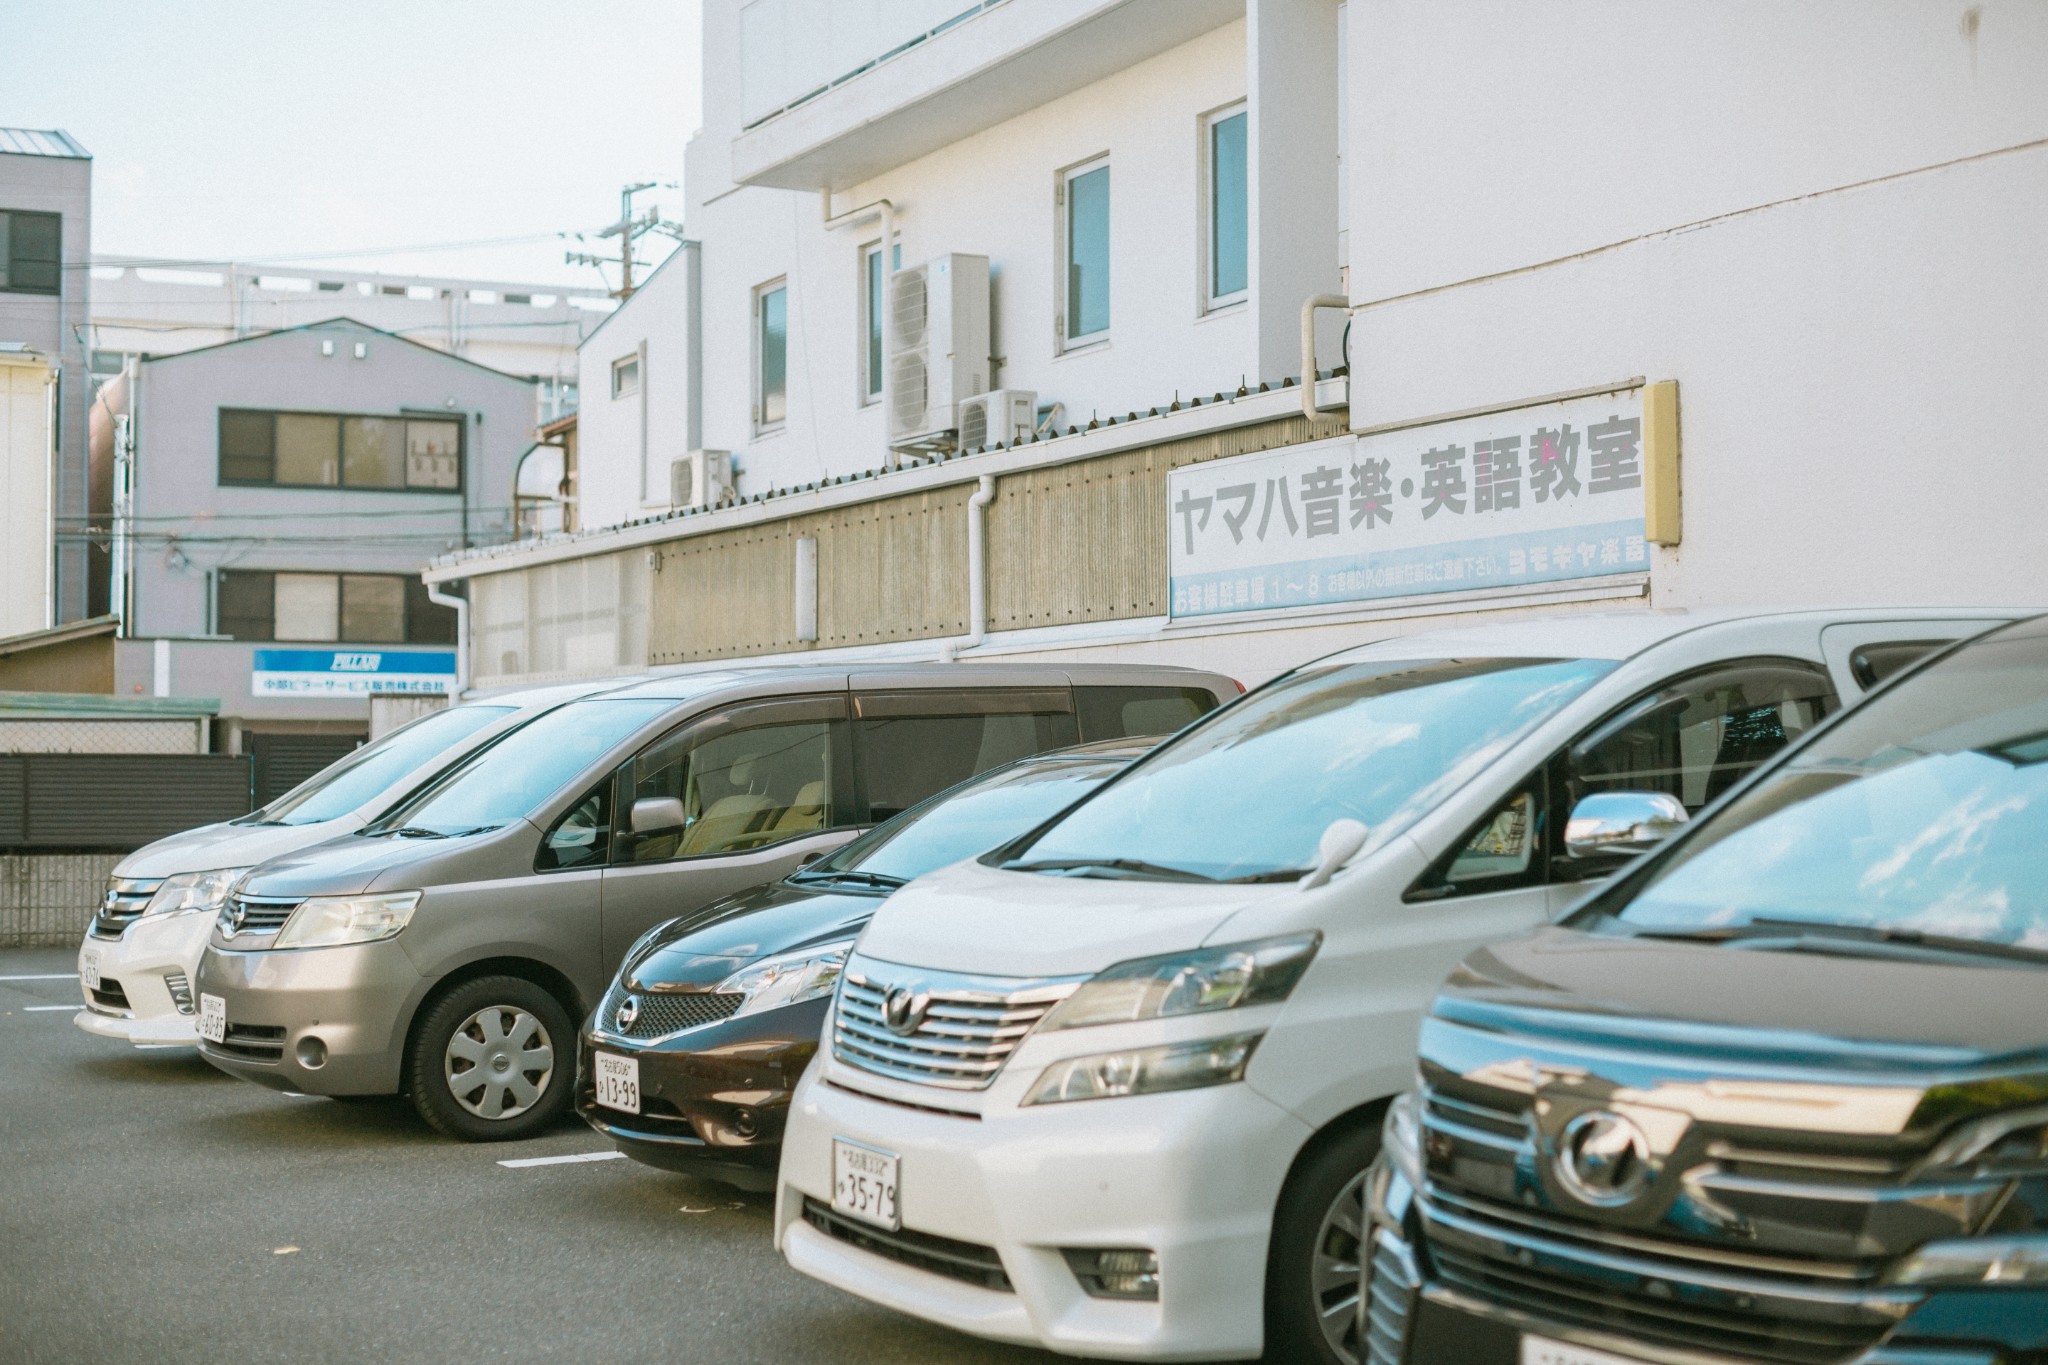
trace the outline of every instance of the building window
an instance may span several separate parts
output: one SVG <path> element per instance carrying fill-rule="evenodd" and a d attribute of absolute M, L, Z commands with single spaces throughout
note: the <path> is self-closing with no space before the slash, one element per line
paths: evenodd
<path fill-rule="evenodd" d="M 1242 301 L 1248 290 L 1248 236 L 1249 202 L 1247 147 L 1248 116 L 1243 105 L 1208 116 L 1204 120 L 1206 203 L 1204 236 L 1207 244 L 1206 303 L 1210 309 Z"/>
<path fill-rule="evenodd" d="M 862 267 L 861 321 L 863 343 L 861 359 L 861 400 L 864 405 L 879 401 L 884 386 L 885 332 L 884 300 L 886 280 L 880 243 L 872 243 L 862 249 Z M 901 247 L 898 243 L 891 251 L 891 270 L 901 270 Z"/>
<path fill-rule="evenodd" d="M 436 491 L 458 491 L 462 486 L 463 421 L 457 420 L 228 409 L 219 412 L 219 480 L 222 484 Z"/>
<path fill-rule="evenodd" d="M 755 297 L 755 410 L 757 431 L 779 428 L 786 419 L 788 330 L 786 281 L 776 281 L 756 289 Z"/>
<path fill-rule="evenodd" d="M 640 357 L 636 353 L 613 361 L 611 369 L 611 392 L 614 399 L 632 395 L 639 392 L 641 381 Z"/>
<path fill-rule="evenodd" d="M 1060 308 L 1062 345 L 1082 344 L 1106 338 L 1110 324 L 1109 272 L 1110 268 L 1110 166 L 1104 158 L 1062 172 L 1058 194 L 1061 210 L 1061 232 L 1063 292 Z"/>
<path fill-rule="evenodd" d="M 215 633 L 247 641 L 368 644 L 447 644 L 455 641 L 454 610 L 432 602 L 419 578 L 405 575 L 242 570 L 221 570 L 218 577 Z"/>
<path fill-rule="evenodd" d="M 56 214 L 18 211 L 0 211 L 0 291 L 54 294 L 60 293 L 61 271 L 61 216 Z"/>

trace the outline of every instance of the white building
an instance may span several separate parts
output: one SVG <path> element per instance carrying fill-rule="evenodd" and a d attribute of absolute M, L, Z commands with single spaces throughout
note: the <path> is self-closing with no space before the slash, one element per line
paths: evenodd
<path fill-rule="evenodd" d="M 685 158 L 690 267 L 668 269 L 582 349 L 581 532 L 437 562 L 431 581 L 470 580 L 478 680 L 815 653 L 1118 656 L 1207 663 L 1252 679 L 1356 640 L 1467 612 L 1861 601 L 1965 602 L 2039 597 L 2044 502 L 2009 453 L 2034 427 L 2030 380 L 2048 363 L 2048 272 L 2034 239 L 2048 196 L 2048 10 L 2022 2 L 1581 0 L 1551 5 L 1335 0 L 706 0 L 703 126 Z M 974 336 L 975 291 L 909 288 L 925 262 L 987 276 L 988 342 L 928 343 L 926 376 L 1030 393 L 1037 440 L 898 468 L 884 420 L 917 377 L 893 352 L 877 259 L 888 228 L 901 259 L 894 304 L 952 297 L 956 337 Z M 739 501 L 676 513 L 671 465 L 696 449 L 731 452 Z M 1304 363 L 1303 306 L 1319 302 L 1319 341 Z M 1297 376 L 1324 372 L 1305 416 Z"/>

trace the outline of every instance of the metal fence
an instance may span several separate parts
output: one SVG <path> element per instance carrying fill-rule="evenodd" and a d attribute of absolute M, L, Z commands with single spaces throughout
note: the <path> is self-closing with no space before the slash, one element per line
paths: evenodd
<path fill-rule="evenodd" d="M 0 755 L 0 851 L 62 851 L 125 852 L 179 831 L 248 813 L 256 805 L 255 762 L 249 755 L 27 753 Z"/>

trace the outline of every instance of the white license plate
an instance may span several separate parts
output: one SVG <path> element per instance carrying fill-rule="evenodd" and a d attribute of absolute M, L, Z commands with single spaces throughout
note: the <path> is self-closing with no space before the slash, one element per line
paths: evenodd
<path fill-rule="evenodd" d="M 636 1115 L 641 1113 L 639 1062 L 634 1058 L 599 1052 L 594 1055 L 594 1072 L 595 1102 L 602 1106 Z"/>
<path fill-rule="evenodd" d="M 226 1022 L 224 997 L 201 993 L 199 1003 L 198 1030 L 203 1039 L 217 1043 L 224 1042 Z"/>
<path fill-rule="evenodd" d="M 835 1137 L 833 1144 L 833 1208 L 837 1211 L 891 1230 L 900 1230 L 898 1203 L 900 1156 Z"/>
<path fill-rule="evenodd" d="M 1649 1365 L 1639 1359 L 1586 1348 L 1564 1342 L 1525 1333 L 1520 1342 L 1520 1365 Z"/>
<path fill-rule="evenodd" d="M 83 951 L 79 961 L 79 975 L 81 983 L 85 990 L 94 991 L 100 989 L 100 972 L 101 950 L 94 948 Z"/>

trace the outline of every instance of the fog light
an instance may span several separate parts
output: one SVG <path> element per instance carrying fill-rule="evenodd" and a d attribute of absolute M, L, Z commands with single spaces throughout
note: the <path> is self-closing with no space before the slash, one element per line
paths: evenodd
<path fill-rule="evenodd" d="M 1152 1250 L 1141 1248 L 1065 1248 L 1062 1253 L 1086 1293 L 1097 1298 L 1155 1301 L 1159 1298 L 1158 1257 Z"/>
<path fill-rule="evenodd" d="M 757 1134 L 758 1126 L 756 1117 L 751 1109 L 741 1108 L 735 1111 L 732 1120 L 732 1128 L 735 1133 L 744 1138 L 752 1138 Z"/>
<path fill-rule="evenodd" d="M 324 1065 L 328 1057 L 328 1049 L 325 1043 L 317 1037 L 308 1035 L 300 1039 L 295 1050 L 298 1061 L 306 1069 L 317 1069 Z"/>

